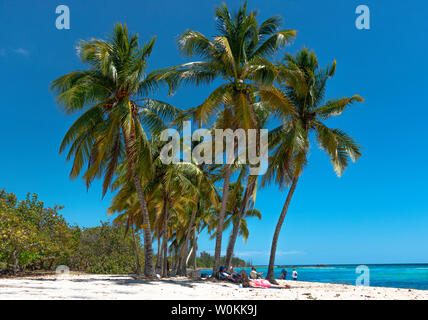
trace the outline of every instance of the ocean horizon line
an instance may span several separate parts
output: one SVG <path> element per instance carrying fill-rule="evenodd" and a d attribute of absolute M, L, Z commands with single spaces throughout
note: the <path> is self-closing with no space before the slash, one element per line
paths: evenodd
<path fill-rule="evenodd" d="M 375 266 L 390 266 L 411 265 L 428 265 L 428 262 L 420 262 L 416 263 L 344 263 L 322 264 L 279 264 L 274 266 L 275 268 L 282 267 L 316 267 L 335 266 L 356 266 L 360 265 Z M 267 263 L 266 265 L 260 264 L 254 264 L 250 266 L 259 267 L 268 267 Z"/>

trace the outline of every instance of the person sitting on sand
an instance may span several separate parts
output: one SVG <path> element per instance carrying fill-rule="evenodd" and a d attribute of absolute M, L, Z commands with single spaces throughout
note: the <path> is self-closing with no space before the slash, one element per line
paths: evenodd
<path fill-rule="evenodd" d="M 292 279 L 295 280 L 297 280 L 298 274 L 296 270 L 297 269 L 293 269 L 292 275 Z"/>
<path fill-rule="evenodd" d="M 250 273 L 250 278 L 254 280 L 256 279 L 260 279 L 262 278 L 262 274 L 264 273 L 257 273 L 256 268 L 254 267 L 252 267 L 252 269 Z"/>
<path fill-rule="evenodd" d="M 231 280 L 235 280 L 237 278 L 238 274 L 233 268 L 232 265 L 229 270 L 229 275 L 230 273 L 229 278 Z"/>
<path fill-rule="evenodd" d="M 227 278 L 230 276 L 230 273 L 226 271 L 226 267 L 225 266 L 221 266 L 219 270 L 219 273 L 223 276 Z"/>
<path fill-rule="evenodd" d="M 281 276 L 278 278 L 281 280 L 286 280 L 287 271 L 284 269 L 282 269 L 281 272 Z"/>
<path fill-rule="evenodd" d="M 235 274 L 236 276 L 237 272 L 233 269 L 233 266 L 231 266 L 229 270 L 230 275 L 231 274 Z"/>

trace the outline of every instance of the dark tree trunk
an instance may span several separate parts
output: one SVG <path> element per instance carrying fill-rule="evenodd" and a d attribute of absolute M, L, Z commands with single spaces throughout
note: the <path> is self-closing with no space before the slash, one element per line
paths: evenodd
<path fill-rule="evenodd" d="M 16 275 L 18 271 L 19 265 L 18 256 L 19 258 L 19 254 L 15 249 L 12 254 L 13 266 L 13 274 Z"/>
<path fill-rule="evenodd" d="M 177 258 L 174 261 L 173 267 L 173 271 L 176 276 L 179 275 L 178 273 L 181 267 L 180 263 L 181 259 L 180 254 L 180 253 L 177 254 Z"/>
<path fill-rule="evenodd" d="M 156 265 L 156 269 L 160 269 L 162 265 L 162 255 L 161 248 L 162 250 L 161 241 L 162 233 L 160 229 L 158 231 L 158 243 L 157 254 Z"/>
<path fill-rule="evenodd" d="M 250 195 L 253 191 L 255 184 L 255 182 L 250 182 L 247 186 L 242 204 L 236 221 L 234 222 L 232 233 L 230 237 L 226 253 L 226 265 L 228 270 L 230 268 L 233 256 L 234 248 L 238 234 L 241 221 L 245 214 L 247 210 L 250 197 Z"/>
<path fill-rule="evenodd" d="M 296 187 L 298 181 L 298 177 L 294 177 L 290 188 L 284 205 L 277 224 L 273 238 L 272 243 L 269 262 L 267 277 L 266 277 L 270 282 L 275 284 L 277 283 L 274 278 L 274 268 L 276 251 L 277 247 L 277 243 L 282 225 L 288 210 L 290 202 Z"/>
<path fill-rule="evenodd" d="M 213 274 L 219 270 L 220 264 L 221 247 L 223 230 L 224 218 L 228 197 L 229 193 L 229 189 L 231 169 L 231 164 L 226 164 L 225 169 L 225 176 L 224 180 L 222 200 L 218 223 L 217 228 L 216 240 L 215 253 L 214 259 Z"/>

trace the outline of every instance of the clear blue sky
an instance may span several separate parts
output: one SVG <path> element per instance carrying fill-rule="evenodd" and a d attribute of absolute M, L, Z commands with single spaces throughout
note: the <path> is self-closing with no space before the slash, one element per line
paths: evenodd
<path fill-rule="evenodd" d="M 311 149 L 310 162 L 298 186 L 279 239 L 276 263 L 299 264 L 324 263 L 395 263 L 428 262 L 428 221 L 426 152 L 427 138 L 426 119 L 428 115 L 426 97 L 428 62 L 427 22 L 428 4 L 423 1 L 392 1 L 380 0 L 346 1 L 249 0 L 248 7 L 260 10 L 259 20 L 278 14 L 284 18 L 284 27 L 298 30 L 297 40 L 285 50 L 293 53 L 303 46 L 314 49 L 323 65 L 337 59 L 337 73 L 329 83 L 327 95 L 331 97 L 359 94 L 365 98 L 365 103 L 351 108 L 340 117 L 329 122 L 330 126 L 342 128 L 359 141 L 364 150 L 362 158 L 350 167 L 340 179 L 336 177 L 326 156 L 314 144 Z M 157 41 L 149 62 L 152 68 L 166 67 L 185 61 L 177 51 L 175 42 L 179 34 L 190 28 L 208 35 L 215 35 L 214 8 L 220 1 L 99 1 L 19 1 L 5 0 L 0 3 L 0 64 L 1 68 L 0 165 L 0 186 L 22 197 L 28 192 L 36 192 L 49 205 L 56 203 L 64 205 L 63 215 L 70 221 L 85 226 L 93 226 L 106 219 L 111 194 L 101 201 L 101 186 L 95 182 L 88 193 L 81 179 L 69 181 L 70 164 L 57 151 L 63 135 L 74 120 L 59 111 L 49 90 L 50 80 L 81 66 L 73 48 L 79 39 L 107 36 L 115 22 L 126 22 L 130 30 L 139 33 L 143 41 L 157 34 Z M 250 221 L 250 238 L 245 245 L 241 239 L 237 240 L 236 254 L 257 264 L 267 264 L 272 236 L 286 193 L 273 186 L 258 192 L 256 207 L 263 212 L 263 221 Z M 196 106 L 209 93 L 212 87 L 180 89 L 173 98 L 159 92 L 159 97 L 181 108 Z M 71 13 L 71 30 L 55 29 L 55 7 L 60 4 L 69 5 Z M 362 3 L 371 9 L 371 30 L 357 30 L 355 26 L 355 8 Z M 204 235 L 199 242 L 200 250 L 213 251 L 215 244 Z M 229 7 L 236 7 L 240 1 L 227 1 Z M 224 233 L 224 250 L 230 230 Z"/>

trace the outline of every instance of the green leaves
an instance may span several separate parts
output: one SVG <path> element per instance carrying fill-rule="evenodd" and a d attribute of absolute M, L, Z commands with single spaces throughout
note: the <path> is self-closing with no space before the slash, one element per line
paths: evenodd
<path fill-rule="evenodd" d="M 281 19 L 277 16 L 271 17 L 258 26 L 255 11 L 247 12 L 246 3 L 242 5 L 236 13 L 231 14 L 227 6 L 223 3 L 215 11 L 218 34 L 211 40 L 199 32 L 188 30 L 179 38 L 178 45 L 180 52 L 189 57 L 200 57 L 205 61 L 197 61 L 176 66 L 164 71 L 159 79 L 166 81 L 170 88 L 170 93 L 174 92 L 179 85 L 189 83 L 198 85 L 210 83 L 219 77 L 226 82 L 216 89 L 198 109 L 195 120 L 202 120 L 206 122 L 210 116 L 231 107 L 236 123 L 243 120 L 238 126 L 246 128 L 253 128 L 258 127 L 254 115 L 253 101 L 251 95 L 255 90 L 255 86 L 260 84 L 271 85 L 275 78 L 275 67 L 266 58 L 284 46 L 295 37 L 296 32 L 292 30 L 279 30 Z"/>
<path fill-rule="evenodd" d="M 23 267 L 34 268 L 50 268 L 55 267 L 57 262 L 62 261 L 68 257 L 72 250 L 74 245 L 70 228 L 63 218 L 58 212 L 63 207 L 59 206 L 54 206 L 53 208 L 45 207 L 36 194 L 28 194 L 25 200 L 19 201 L 14 194 L 1 190 L 0 193 L 0 264 L 6 265 L 6 271 L 19 272 Z"/>
<path fill-rule="evenodd" d="M 141 168 L 140 159 L 146 168 L 151 166 L 151 156 L 150 145 L 139 120 L 143 119 L 149 130 L 157 131 L 163 128 L 160 121 L 164 117 L 172 118 L 179 113 L 178 109 L 160 101 L 137 97 L 146 96 L 158 88 L 159 73 L 155 71 L 145 75 L 146 61 L 153 49 L 155 42 L 155 36 L 141 48 L 138 42 L 138 35 L 129 35 L 126 25 L 116 24 L 109 40 L 93 39 L 86 41 L 81 41 L 78 46 L 78 52 L 83 63 L 87 65 L 87 70 L 74 72 L 65 75 L 53 81 L 51 88 L 57 95 L 57 102 L 68 114 L 88 108 L 75 122 L 67 132 L 60 147 L 60 152 L 64 152 L 69 147 L 67 160 L 74 157 L 72 169 L 70 174 L 71 178 L 77 177 L 87 164 L 86 170 L 83 176 L 88 188 L 95 178 L 103 177 L 103 197 L 113 181 L 118 164 L 126 160 L 129 164 L 126 168 L 130 171 Z M 142 105 L 137 102 L 146 101 Z"/>
<path fill-rule="evenodd" d="M 178 41 L 178 47 L 180 52 L 189 57 L 198 56 L 205 58 L 209 58 L 214 52 L 214 43 L 212 42 L 202 34 L 198 32 L 191 30 L 185 31 L 185 33 L 181 35 Z"/>
<path fill-rule="evenodd" d="M 263 101 L 271 106 L 283 125 L 270 132 L 269 139 L 271 151 L 268 170 L 263 180 L 264 185 L 274 179 L 281 187 L 285 184 L 289 184 L 292 179 L 299 176 L 307 162 L 307 156 L 309 149 L 309 131 L 315 131 L 317 140 L 320 146 L 329 156 L 335 171 L 339 177 L 349 164 L 349 160 L 356 161 L 361 155 L 361 150 L 359 146 L 353 139 L 340 129 L 330 129 L 320 121 L 330 117 L 339 115 L 350 105 L 356 102 L 362 102 L 363 98 L 358 95 L 347 98 L 328 100 L 323 106 L 326 84 L 327 80 L 335 74 L 336 62 L 323 69 L 319 67 L 315 53 L 304 48 L 294 56 L 286 55 L 284 64 L 277 64 L 277 80 L 282 90 L 274 88 L 261 89 L 258 95 L 264 95 Z"/>
<path fill-rule="evenodd" d="M 347 107 L 351 105 L 356 102 L 363 102 L 364 100 L 361 96 L 357 95 L 354 95 L 354 96 L 347 98 L 338 99 L 332 100 L 327 101 L 324 105 L 316 109 L 315 111 L 320 118 L 323 119 L 327 119 L 330 117 L 340 115 L 345 109 Z"/>
<path fill-rule="evenodd" d="M 361 155 L 361 149 L 357 143 L 353 139 L 340 129 L 331 129 L 319 122 L 315 123 L 316 136 L 321 148 L 326 151 L 330 158 L 333 165 L 334 169 L 339 177 L 341 176 L 343 172 L 347 167 L 349 163 L 349 159 L 355 162 Z"/>
<path fill-rule="evenodd" d="M 257 92 L 264 104 L 268 106 L 272 109 L 273 113 L 285 120 L 290 118 L 290 116 L 297 115 L 296 111 L 290 100 L 287 96 L 285 92 L 277 88 L 273 87 L 261 87 Z"/>
<path fill-rule="evenodd" d="M 295 38 L 296 34 L 296 30 L 282 30 L 272 35 L 266 40 L 259 45 L 252 54 L 251 57 L 264 57 L 273 55 L 279 48 L 283 47 L 287 44 L 293 39 Z"/>

